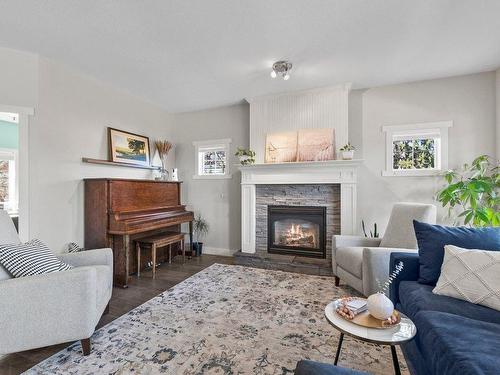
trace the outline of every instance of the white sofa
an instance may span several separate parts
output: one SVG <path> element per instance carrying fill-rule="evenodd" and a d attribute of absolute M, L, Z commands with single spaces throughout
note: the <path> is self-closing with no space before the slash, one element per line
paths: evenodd
<path fill-rule="evenodd" d="M 61 260 L 76 267 L 72 270 L 19 278 L 14 278 L 0 265 L 0 354 L 5 354 L 73 341 L 82 340 L 82 350 L 85 356 L 90 353 L 90 338 L 102 315 L 106 311 L 112 294 L 113 272 L 113 259 L 111 249 L 99 249 L 60 255 Z M 12 221 L 5 211 L 0 210 L 0 244 L 20 243 L 20 241 Z"/>
<path fill-rule="evenodd" d="M 357 236 L 334 235 L 332 242 L 332 267 L 335 278 L 335 285 L 338 286 L 341 279 L 349 285 L 366 296 L 375 293 L 378 289 L 377 280 L 384 281 L 389 275 L 389 260 L 391 252 L 417 252 L 417 244 L 413 226 L 413 220 L 434 224 L 436 220 L 436 206 L 428 204 L 408 203 L 397 203 L 393 207 L 387 228 L 383 238 L 369 238 Z"/>

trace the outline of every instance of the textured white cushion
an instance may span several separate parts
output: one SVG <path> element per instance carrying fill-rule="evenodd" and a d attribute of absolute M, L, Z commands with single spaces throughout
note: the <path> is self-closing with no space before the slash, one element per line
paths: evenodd
<path fill-rule="evenodd" d="M 435 205 L 414 203 L 395 203 L 392 209 L 388 225 L 381 242 L 380 247 L 394 248 L 417 249 L 417 243 L 413 226 L 413 220 L 415 220 L 430 224 L 435 224 L 436 220 L 436 209 Z"/>
<path fill-rule="evenodd" d="M 358 278 L 362 277 L 363 248 L 364 247 L 341 247 L 336 249 L 336 259 L 338 266 L 342 268 Z"/>
<path fill-rule="evenodd" d="M 472 249 L 465 249 L 450 245 L 446 245 L 445 248 L 444 260 L 441 269 L 441 274 L 435 288 L 432 293 L 448 296 L 467 301 L 472 303 L 486 306 L 500 311 L 500 251 L 489 251 Z"/>

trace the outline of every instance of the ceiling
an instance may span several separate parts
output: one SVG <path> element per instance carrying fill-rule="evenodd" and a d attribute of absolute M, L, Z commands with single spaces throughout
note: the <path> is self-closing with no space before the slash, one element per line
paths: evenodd
<path fill-rule="evenodd" d="M 161 106 L 171 112 L 201 109 L 239 102 L 246 97 L 352 82 L 354 89 L 492 70 L 500 65 L 500 0 L 190 0 L 2 0 L 0 4 L 0 46 L 30 51 L 49 57 Z M 290 59 L 294 65 L 291 80 L 270 79 L 269 74 L 272 63 L 280 59 Z"/>

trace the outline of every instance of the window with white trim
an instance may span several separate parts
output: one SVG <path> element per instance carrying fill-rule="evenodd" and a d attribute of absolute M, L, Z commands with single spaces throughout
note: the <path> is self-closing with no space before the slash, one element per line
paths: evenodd
<path fill-rule="evenodd" d="M 0 149 L 0 207 L 8 211 L 14 213 L 18 211 L 18 182 L 17 178 L 18 154 L 17 150 L 9 149 Z"/>
<path fill-rule="evenodd" d="M 230 149 L 231 139 L 218 139 L 220 140 L 197 141 L 192 143 L 195 147 L 195 169 L 196 173 L 192 178 L 199 179 L 231 178 L 230 169 Z"/>
<path fill-rule="evenodd" d="M 386 169 L 381 173 L 385 176 L 417 176 L 434 175 L 448 169 L 448 129 L 453 125 L 452 121 L 387 126 L 383 126 L 382 129 L 386 134 Z"/>

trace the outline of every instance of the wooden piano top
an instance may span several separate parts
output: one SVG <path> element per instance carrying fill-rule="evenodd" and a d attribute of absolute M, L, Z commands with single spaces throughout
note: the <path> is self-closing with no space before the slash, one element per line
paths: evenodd
<path fill-rule="evenodd" d="M 84 181 L 121 181 L 140 182 L 157 183 L 176 184 L 180 184 L 184 182 L 182 181 L 163 181 L 157 180 L 137 179 L 117 178 L 85 178 Z"/>
<path fill-rule="evenodd" d="M 150 180 L 101 178 L 99 179 L 86 179 L 85 184 L 91 189 L 94 187 L 103 191 L 104 195 L 102 203 L 105 205 L 108 212 L 123 212 L 155 209 L 165 207 L 174 207 L 180 205 L 180 182 L 166 182 Z"/>

